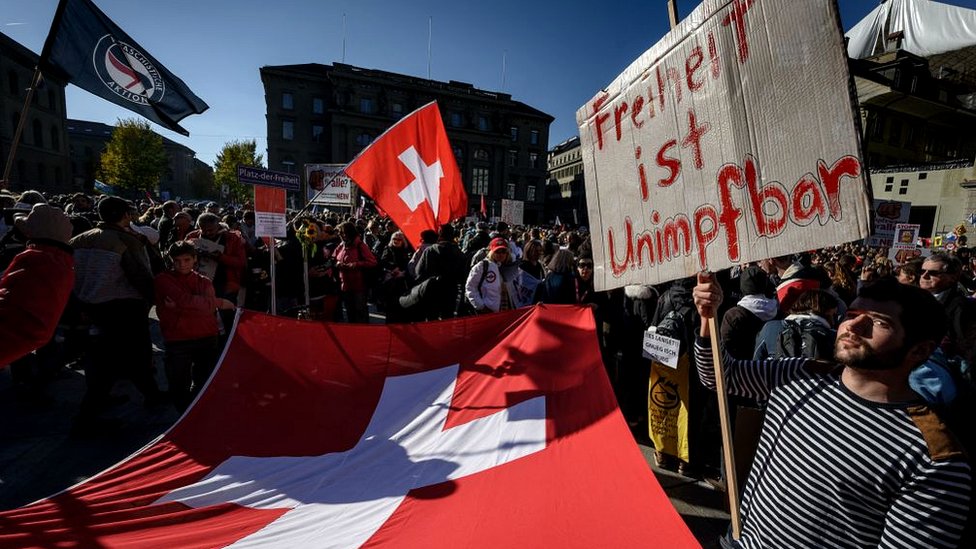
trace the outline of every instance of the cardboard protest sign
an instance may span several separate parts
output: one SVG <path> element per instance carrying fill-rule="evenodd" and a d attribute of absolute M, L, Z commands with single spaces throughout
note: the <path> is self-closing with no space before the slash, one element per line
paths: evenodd
<path fill-rule="evenodd" d="M 883 200 L 874 199 L 872 205 L 873 229 L 866 242 L 868 246 L 877 247 L 891 247 L 895 238 L 896 225 L 908 222 L 911 206 L 910 202 Z"/>
<path fill-rule="evenodd" d="M 866 238 L 870 221 L 867 180 L 862 165 L 843 39 L 834 0 L 707 0 L 578 111 L 595 266 L 595 283 L 598 291 L 636 283 L 658 283 L 736 264 Z"/>
<path fill-rule="evenodd" d="M 266 237 L 285 238 L 287 234 L 286 205 L 286 194 L 285 189 L 258 185 L 254 185 L 255 221 L 255 235 L 259 237 Z"/>
<path fill-rule="evenodd" d="M 522 225 L 524 216 L 524 202 L 517 200 L 502 199 L 501 204 L 501 219 L 511 225 Z"/>
<path fill-rule="evenodd" d="M 349 207 L 352 208 L 352 186 L 351 179 L 343 173 L 337 176 L 335 174 L 342 171 L 345 165 L 341 164 L 305 164 L 305 170 L 307 185 L 307 200 L 315 204 Z"/>

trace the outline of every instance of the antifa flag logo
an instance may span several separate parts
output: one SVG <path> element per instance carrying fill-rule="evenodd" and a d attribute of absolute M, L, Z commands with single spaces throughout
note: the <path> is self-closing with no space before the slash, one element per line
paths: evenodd
<path fill-rule="evenodd" d="M 95 71 L 104 85 L 121 98 L 147 107 L 151 102 L 159 102 L 165 93 L 165 84 L 157 69 L 143 53 L 130 45 L 120 41 L 116 41 L 107 33 L 99 41 L 94 50 L 92 60 Z"/>

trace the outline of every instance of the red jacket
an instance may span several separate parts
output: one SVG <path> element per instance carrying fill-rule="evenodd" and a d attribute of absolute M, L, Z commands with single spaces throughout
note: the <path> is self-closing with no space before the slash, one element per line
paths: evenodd
<path fill-rule="evenodd" d="M 339 270 L 342 292 L 365 292 L 367 288 L 364 276 L 364 270 L 376 267 L 378 263 L 375 256 L 362 240 L 357 236 L 354 245 L 347 247 L 345 242 L 341 243 L 335 251 L 335 257 L 339 265 Z M 344 267 L 343 264 L 352 264 Z"/>
<path fill-rule="evenodd" d="M 233 293 L 240 290 L 244 273 L 246 269 L 247 261 L 246 247 L 244 239 L 237 231 L 224 230 L 219 233 L 216 242 L 224 246 L 224 250 L 218 258 L 219 268 L 217 277 L 218 283 L 222 282 L 222 293 Z M 202 237 L 200 229 L 187 234 L 185 239 L 190 240 Z M 223 271 L 223 278 L 221 281 L 221 271 Z"/>
<path fill-rule="evenodd" d="M 71 293 L 74 283 L 74 262 L 70 247 L 60 243 L 48 242 L 31 242 L 25 250 L 14 257 L 7 270 L 0 281 L 0 344 L 0 368 L 12 362 L 47 343 L 53 335 Z"/>
<path fill-rule="evenodd" d="M 164 341 L 181 341 L 199 339 L 218 335 L 219 329 L 216 313 L 217 303 L 212 282 L 207 278 L 194 271 L 186 275 L 181 275 L 173 271 L 165 271 L 155 278 L 156 309 Z M 173 301 L 176 306 L 166 306 L 166 297 Z"/>

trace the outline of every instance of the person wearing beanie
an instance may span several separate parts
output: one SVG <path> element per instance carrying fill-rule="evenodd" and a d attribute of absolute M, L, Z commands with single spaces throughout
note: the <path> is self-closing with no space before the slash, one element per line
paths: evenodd
<path fill-rule="evenodd" d="M 765 323 L 777 317 L 778 313 L 778 304 L 776 299 L 771 296 L 771 288 L 767 273 L 757 266 L 752 266 L 745 269 L 740 276 L 740 289 L 743 296 L 736 305 L 727 310 L 721 322 L 721 340 L 724 347 L 735 359 L 750 359 L 753 355 L 756 338 Z"/>
<path fill-rule="evenodd" d="M 496 312 L 513 308 L 512 298 L 514 291 L 510 284 L 504 281 L 501 274 L 500 266 L 509 262 L 510 256 L 509 246 L 506 240 L 502 238 L 495 238 L 490 242 L 488 256 L 473 267 L 470 272 L 465 285 L 465 296 L 477 313 Z"/>

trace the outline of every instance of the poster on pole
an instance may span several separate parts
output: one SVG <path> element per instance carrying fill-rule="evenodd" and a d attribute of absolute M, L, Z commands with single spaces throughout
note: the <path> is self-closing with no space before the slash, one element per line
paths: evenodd
<path fill-rule="evenodd" d="M 346 166 L 342 164 L 305 164 L 305 172 L 307 184 L 307 200 L 313 204 L 345 207 L 349 208 L 353 205 L 352 186 L 352 180 L 344 174 L 337 175 Z"/>
<path fill-rule="evenodd" d="M 524 202 L 517 200 L 502 199 L 501 204 L 501 220 L 512 226 L 522 225 L 524 217 Z"/>
<path fill-rule="evenodd" d="M 654 284 L 743 263 L 863 239 L 869 234 L 869 184 L 859 155 L 861 151 L 843 37 L 834 0 L 704 0 L 690 15 L 576 112 L 581 141 L 597 291 L 633 284 Z"/>
<path fill-rule="evenodd" d="M 910 202 L 874 199 L 872 204 L 873 230 L 865 243 L 870 247 L 891 247 L 895 239 L 896 225 L 908 223 L 911 206 Z"/>
<path fill-rule="evenodd" d="M 900 265 L 919 258 L 923 256 L 919 241 L 920 225 L 916 224 L 898 223 L 893 232 L 894 238 L 889 251 L 889 259 Z"/>
<path fill-rule="evenodd" d="M 286 229 L 287 222 L 286 217 L 286 190 L 282 188 L 254 185 L 255 222 L 255 236 L 262 237 L 284 238 L 287 236 Z"/>

